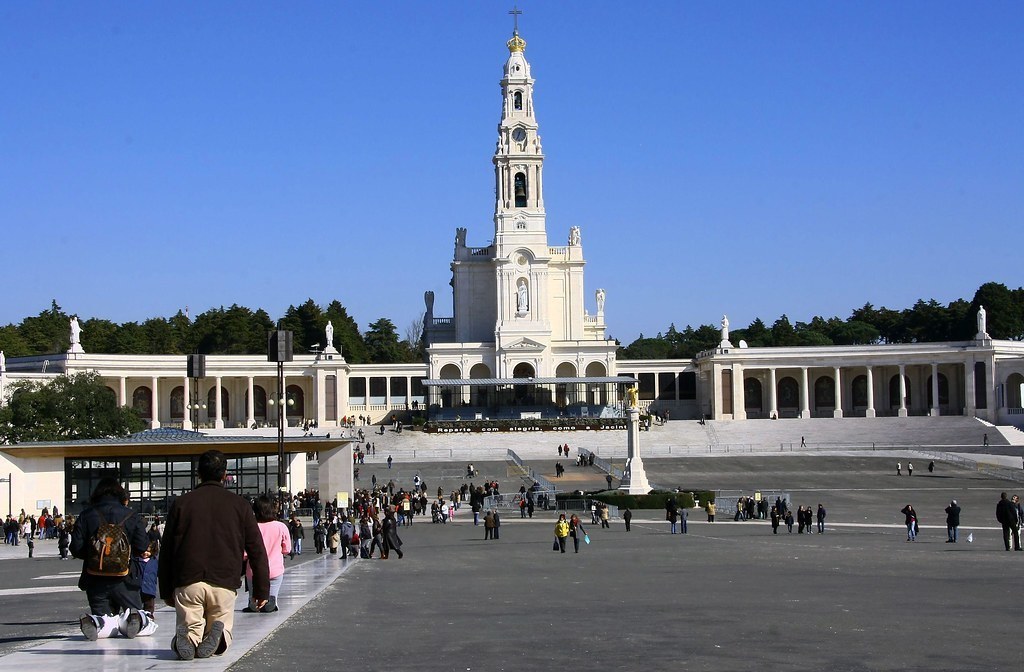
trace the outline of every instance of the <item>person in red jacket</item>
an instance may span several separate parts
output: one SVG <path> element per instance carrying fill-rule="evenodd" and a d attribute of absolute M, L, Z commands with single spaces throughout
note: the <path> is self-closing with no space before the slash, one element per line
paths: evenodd
<path fill-rule="evenodd" d="M 227 471 L 227 458 L 221 451 L 211 450 L 199 456 L 197 471 L 201 482 L 193 491 L 176 499 L 166 519 L 158 576 L 161 600 L 176 610 L 176 627 L 172 647 L 180 659 L 204 658 L 223 653 L 230 646 L 236 592 L 241 583 L 240 571 L 245 553 L 252 571 L 252 597 L 257 608 L 263 609 L 269 597 L 270 583 L 267 553 L 253 510 L 246 500 L 222 487 Z"/>

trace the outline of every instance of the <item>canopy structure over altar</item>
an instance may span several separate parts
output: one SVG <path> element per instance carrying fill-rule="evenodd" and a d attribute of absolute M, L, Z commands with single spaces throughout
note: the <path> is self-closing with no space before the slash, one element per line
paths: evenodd
<path fill-rule="evenodd" d="M 427 379 L 423 381 L 429 421 L 585 418 L 623 418 L 624 411 L 621 401 L 627 388 L 637 384 L 636 378 L 625 376 L 604 377 L 494 378 L 462 379 Z"/>

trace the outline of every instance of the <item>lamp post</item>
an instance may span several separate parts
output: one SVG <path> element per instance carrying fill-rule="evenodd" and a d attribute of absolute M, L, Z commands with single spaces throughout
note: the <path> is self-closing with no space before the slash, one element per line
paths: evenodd
<path fill-rule="evenodd" d="M 0 478 L 0 483 L 5 482 L 8 484 L 9 503 L 8 510 L 10 516 L 13 512 L 13 498 L 12 494 L 13 486 L 13 482 L 12 480 L 13 474 L 10 472 L 7 478 Z"/>
<path fill-rule="evenodd" d="M 286 404 L 284 382 L 284 363 L 293 361 L 293 335 L 291 331 L 283 330 L 273 330 L 268 333 L 268 361 L 277 363 L 277 392 L 274 398 L 268 400 L 268 404 L 275 404 L 277 408 L 277 446 L 278 474 L 277 485 L 279 494 L 284 492 L 287 488 L 284 455 L 284 430 L 286 418 L 285 409 Z M 294 400 L 290 400 L 293 406 Z"/>

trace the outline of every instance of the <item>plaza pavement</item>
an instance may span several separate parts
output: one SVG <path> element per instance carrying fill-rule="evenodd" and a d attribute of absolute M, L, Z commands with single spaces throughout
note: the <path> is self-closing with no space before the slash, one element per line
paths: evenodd
<path fill-rule="evenodd" d="M 791 670 L 1017 670 L 1024 661 L 1017 645 L 1024 553 L 1005 553 L 993 516 L 1000 490 L 1016 491 L 1017 484 L 944 463 L 930 476 L 923 461 L 911 477 L 896 477 L 893 456 L 786 454 L 647 461 L 655 477 L 691 489 L 782 489 L 792 493 L 794 505 L 823 503 L 829 512 L 826 535 L 772 534 L 766 521 L 732 522 L 728 511 L 710 525 L 699 510 L 690 513 L 690 534 L 671 536 L 659 511 L 638 511 L 630 534 L 617 520 L 610 531 L 588 526 L 593 543 L 565 556 L 551 552 L 553 516 L 538 512 L 531 522 L 506 515 L 499 540 L 485 542 L 464 508 L 451 526 L 422 521 L 401 530 L 407 557 L 344 563 L 333 557 L 307 559 L 289 567 L 278 615 L 236 615 L 236 640 L 228 656 L 191 663 L 204 669 L 258 670 L 273 668 L 464 670 L 530 670 L 555 666 L 617 670 L 743 670 L 769 667 Z M 86 600 L 73 586 L 79 563 L 54 560 L 55 542 L 41 542 L 36 566 L 24 558 L 25 546 L 0 548 L 0 574 L 4 579 L 0 599 L 0 652 L 22 647 L 2 658 L 5 669 L 182 669 L 168 648 L 173 619 L 170 609 L 157 612 L 162 628 L 154 638 L 84 642 L 74 623 Z M 946 545 L 943 508 L 954 497 L 963 505 L 962 542 Z M 924 528 L 918 542 L 907 543 L 899 509 L 909 501 L 919 510 Z"/>

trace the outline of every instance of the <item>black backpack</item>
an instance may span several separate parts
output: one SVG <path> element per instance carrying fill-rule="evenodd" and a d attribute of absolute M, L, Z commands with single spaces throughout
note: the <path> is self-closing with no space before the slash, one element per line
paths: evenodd
<path fill-rule="evenodd" d="M 118 523 L 111 523 L 106 521 L 98 509 L 99 525 L 91 540 L 86 559 L 85 568 L 86 573 L 96 576 L 115 577 L 127 576 L 130 570 L 131 546 L 125 527 L 125 523 L 135 512 L 131 512 Z"/>

